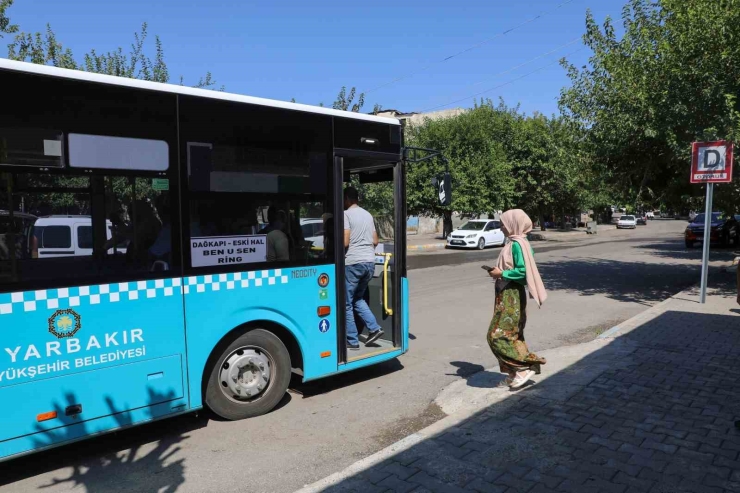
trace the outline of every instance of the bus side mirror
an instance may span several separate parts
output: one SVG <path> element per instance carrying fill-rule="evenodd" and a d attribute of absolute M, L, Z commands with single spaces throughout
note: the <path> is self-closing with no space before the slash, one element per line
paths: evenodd
<path fill-rule="evenodd" d="M 450 205 L 452 200 L 451 191 L 451 176 L 449 172 L 445 172 L 432 179 L 432 185 L 435 189 L 438 195 L 439 205 L 444 207 Z"/>

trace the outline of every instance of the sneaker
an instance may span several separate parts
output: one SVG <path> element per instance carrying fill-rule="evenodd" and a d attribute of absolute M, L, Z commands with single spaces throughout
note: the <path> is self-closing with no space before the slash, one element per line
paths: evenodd
<path fill-rule="evenodd" d="M 535 375 L 534 371 L 529 370 L 524 373 L 520 375 L 518 374 L 514 379 L 510 386 L 511 389 L 517 389 L 523 386 Z"/>
<path fill-rule="evenodd" d="M 347 348 L 351 350 L 359 350 L 360 348 L 359 344 L 357 343 L 353 344 L 351 343 L 347 343 Z"/>
<path fill-rule="evenodd" d="M 374 332 L 371 332 L 368 336 L 367 340 L 365 342 L 366 345 L 374 342 L 380 338 L 384 333 L 384 331 L 382 330 L 378 330 Z"/>

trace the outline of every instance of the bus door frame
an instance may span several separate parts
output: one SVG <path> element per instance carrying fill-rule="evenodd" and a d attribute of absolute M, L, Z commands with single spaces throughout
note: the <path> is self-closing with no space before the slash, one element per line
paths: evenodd
<path fill-rule="evenodd" d="M 344 158 L 360 158 L 377 162 L 379 168 L 393 167 L 394 223 L 394 266 L 395 272 L 393 288 L 393 341 L 395 349 L 402 349 L 403 340 L 402 313 L 402 278 L 407 277 L 406 262 L 406 203 L 404 199 L 405 189 L 405 162 L 399 154 L 341 149 L 336 148 L 334 152 L 333 164 L 334 194 L 334 208 L 335 264 L 336 268 L 335 281 L 337 308 L 336 320 L 337 326 L 337 352 L 339 365 L 347 364 L 346 323 L 345 306 L 346 302 L 343 216 L 344 212 Z"/>

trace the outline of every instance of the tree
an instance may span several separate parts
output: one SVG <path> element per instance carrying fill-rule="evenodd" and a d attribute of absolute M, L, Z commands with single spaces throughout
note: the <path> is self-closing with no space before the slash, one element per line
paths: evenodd
<path fill-rule="evenodd" d="M 0 0 L 0 38 L 4 37 L 4 35 L 13 34 L 17 33 L 19 29 L 18 25 L 11 24 L 8 16 L 7 18 L 7 9 L 12 5 L 14 0 Z"/>
<path fill-rule="evenodd" d="M 356 87 L 351 87 L 349 94 L 346 93 L 346 86 L 343 86 L 340 91 L 335 101 L 332 106 L 335 109 L 346 111 L 359 112 L 364 105 L 364 101 L 365 97 L 364 93 L 360 93 L 355 102 Z"/>
<path fill-rule="evenodd" d="M 564 114 L 581 128 L 585 136 L 584 147 L 591 159 L 609 172 L 602 176 L 625 199 L 635 204 L 651 204 L 668 203 L 677 208 L 701 190 L 687 185 L 691 142 L 696 140 L 737 139 L 739 135 L 740 113 L 737 96 L 740 91 L 740 0 L 630 0 L 622 10 L 624 35 L 618 39 L 612 20 L 608 17 L 600 27 L 589 10 L 587 14 L 584 42 L 593 52 L 588 65 L 581 68 L 563 62 L 573 85 L 561 92 L 560 106 Z M 739 202 L 740 189 L 736 183 L 718 188 L 717 203 L 730 208 Z"/>
<path fill-rule="evenodd" d="M 435 190 L 431 185 L 431 179 L 443 170 L 440 163 L 432 160 L 412 165 L 407 171 L 407 205 L 410 213 L 422 215 L 443 216 L 446 224 L 443 232 L 448 233 L 453 211 L 471 215 L 491 214 L 512 204 L 515 198 L 515 186 L 511 164 L 500 141 L 495 136 L 507 126 L 503 121 L 509 116 L 507 112 L 489 105 L 483 105 L 454 117 L 434 120 L 427 119 L 420 125 L 408 127 L 407 141 L 413 146 L 434 149 L 441 152 L 448 161 L 453 184 L 452 203 L 448 208 L 439 206 Z"/>
<path fill-rule="evenodd" d="M 407 139 L 411 145 L 440 150 L 448 160 L 453 181 L 452 206 L 444 209 L 438 206 L 436 194 L 430 183 L 432 177 L 442 171 L 440 165 L 428 162 L 412 165 L 408 172 L 409 211 L 429 215 L 444 215 L 446 224 L 445 231 L 449 231 L 452 212 L 475 216 L 513 207 L 520 208 L 541 219 L 543 226 L 545 214 L 556 213 L 562 216 L 594 205 L 600 199 L 590 190 L 599 190 L 592 183 L 598 173 L 582 150 L 582 135 L 577 127 L 561 117 L 548 118 L 540 114 L 529 116 L 520 113 L 518 107 L 509 107 L 502 101 L 495 105 L 491 100 L 481 100 L 470 110 L 454 117 L 437 120 L 426 119 L 421 125 L 409 127 Z"/>
<path fill-rule="evenodd" d="M 537 215 L 544 230 L 545 215 L 553 214 L 565 223 L 565 215 L 572 213 L 577 214 L 584 209 L 598 208 L 602 199 L 598 194 L 609 193 L 598 181 L 599 173 L 582 149 L 582 136 L 574 125 L 562 117 L 547 118 L 542 115 L 537 114 L 531 117 L 522 118 L 520 125 L 522 134 L 517 138 L 512 139 L 510 155 L 515 164 L 515 173 L 521 195 L 518 201 L 518 207 Z"/>

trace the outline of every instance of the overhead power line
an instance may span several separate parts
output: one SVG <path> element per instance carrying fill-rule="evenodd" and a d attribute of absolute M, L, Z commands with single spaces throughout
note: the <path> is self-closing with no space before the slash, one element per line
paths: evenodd
<path fill-rule="evenodd" d="M 557 64 L 560 60 L 556 60 L 538 68 L 521 76 L 496 86 L 463 98 L 456 100 L 437 106 L 420 111 L 417 113 L 424 113 L 432 111 L 454 104 L 468 100 L 482 95 L 497 89 L 501 88 L 539 72 L 553 65 Z M 564 56 L 568 57 L 583 50 L 586 47 L 582 47 Z"/>
<path fill-rule="evenodd" d="M 481 84 L 497 78 L 501 76 L 515 71 L 533 62 L 557 52 L 564 48 L 569 46 L 583 39 L 580 36 L 556 48 L 545 53 L 543 53 L 529 60 L 515 66 L 502 72 L 496 74 L 481 81 L 469 85 L 471 86 L 479 85 Z"/>
<path fill-rule="evenodd" d="M 564 48 L 573 44 L 582 38 L 578 37 L 556 48 L 541 54 L 524 62 L 514 66 L 508 69 L 498 73 L 483 80 L 466 86 L 464 87 L 471 87 L 479 85 L 515 71 L 533 62 L 550 55 Z"/>
<path fill-rule="evenodd" d="M 446 57 L 431 63 L 416 71 L 402 76 L 365 91 L 363 93 L 368 94 L 414 76 L 429 69 L 434 66 L 448 61 L 461 55 L 474 50 L 494 40 L 504 36 L 528 24 L 553 13 L 568 4 L 575 0 L 565 0 L 559 4 L 553 9 L 549 11 L 544 11 L 533 17 L 526 20 L 521 23 L 510 28 L 482 41 L 478 43 Z"/>

